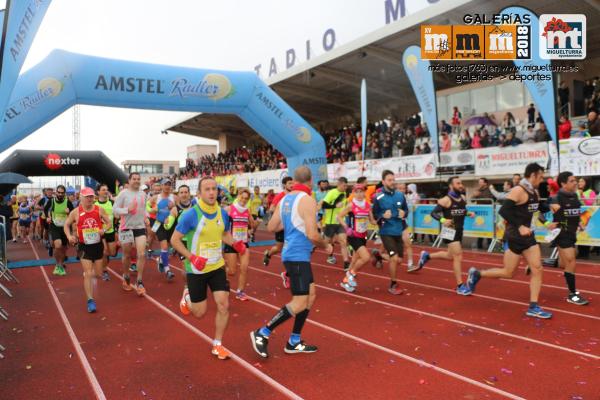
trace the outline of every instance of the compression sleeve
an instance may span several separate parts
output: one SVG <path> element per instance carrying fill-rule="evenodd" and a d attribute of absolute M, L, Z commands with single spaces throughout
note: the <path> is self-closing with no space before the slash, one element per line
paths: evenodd
<path fill-rule="evenodd" d="M 518 219 L 516 215 L 516 204 L 514 200 L 509 199 L 505 199 L 499 211 L 499 215 L 503 217 L 507 223 L 513 226 L 518 226 L 519 224 Z"/>
<path fill-rule="evenodd" d="M 441 205 L 437 204 L 436 204 L 435 208 L 432 210 L 431 215 L 435 220 L 440 221 L 443 217 L 443 208 Z"/>

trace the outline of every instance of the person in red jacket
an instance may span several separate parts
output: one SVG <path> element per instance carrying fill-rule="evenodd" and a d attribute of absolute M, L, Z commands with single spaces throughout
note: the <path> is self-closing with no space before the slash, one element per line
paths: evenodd
<path fill-rule="evenodd" d="M 559 125 L 558 130 L 559 136 L 559 140 L 568 139 L 570 139 L 572 126 L 570 121 L 569 120 L 566 115 L 562 115 L 559 120 Z"/>

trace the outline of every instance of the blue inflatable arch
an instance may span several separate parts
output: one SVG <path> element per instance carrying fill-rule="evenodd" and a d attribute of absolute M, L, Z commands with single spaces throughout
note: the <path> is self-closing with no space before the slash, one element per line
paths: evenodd
<path fill-rule="evenodd" d="M 75 104 L 131 108 L 236 114 L 277 149 L 286 156 L 290 173 L 301 164 L 311 167 L 314 182 L 327 177 L 324 139 L 319 134 L 253 72 L 235 72 L 197 69 L 109 59 L 71 53 L 61 50 L 55 50 L 43 61 L 19 77 L 15 85 L 6 109 L 0 137 L 0 150 L 5 150 L 33 132 Z"/>

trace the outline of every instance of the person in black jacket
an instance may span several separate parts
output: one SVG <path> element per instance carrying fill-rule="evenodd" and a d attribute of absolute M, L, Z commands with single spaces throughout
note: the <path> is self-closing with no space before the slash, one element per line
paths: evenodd
<path fill-rule="evenodd" d="M 564 269 L 564 275 L 569 291 L 567 302 L 578 305 L 585 305 L 589 302 L 582 297 L 576 289 L 575 275 L 576 259 L 576 251 L 577 231 L 581 229 L 581 203 L 577 194 L 577 178 L 570 172 L 566 171 L 559 174 L 557 181 L 561 187 L 556 196 L 551 199 L 551 204 L 556 204 L 560 207 L 553 214 L 554 222 L 558 223 L 561 230 L 559 234 L 552 243 L 552 245 L 558 247 L 560 267 Z"/>
<path fill-rule="evenodd" d="M 5 203 L 4 198 L 4 196 L 0 195 L 0 215 L 4 216 L 5 218 L 4 232 L 6 238 L 6 242 L 12 239 L 12 235 L 11 228 L 7 229 L 7 225 L 10 224 L 10 218 L 12 217 L 13 213 L 12 209 L 9 205 Z"/>

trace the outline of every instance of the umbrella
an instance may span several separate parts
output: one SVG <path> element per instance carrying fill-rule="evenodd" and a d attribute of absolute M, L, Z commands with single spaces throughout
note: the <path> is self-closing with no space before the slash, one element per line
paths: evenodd
<path fill-rule="evenodd" d="M 17 185 L 23 183 L 31 183 L 33 182 L 26 177 L 26 176 L 19 174 L 11 172 L 8 172 L 4 173 L 0 173 L 0 184 L 13 185 Z"/>
<path fill-rule="evenodd" d="M 465 126 L 476 125 L 484 125 L 482 126 L 489 125 L 497 125 L 497 123 L 488 117 L 486 116 L 473 116 L 466 120 L 464 123 Z"/>

